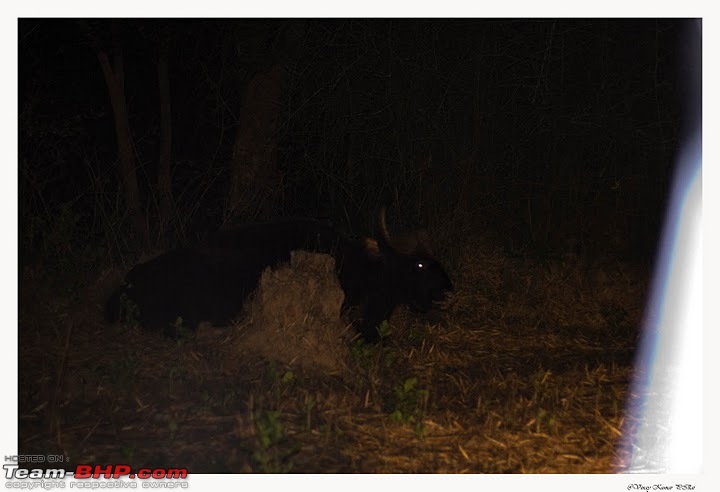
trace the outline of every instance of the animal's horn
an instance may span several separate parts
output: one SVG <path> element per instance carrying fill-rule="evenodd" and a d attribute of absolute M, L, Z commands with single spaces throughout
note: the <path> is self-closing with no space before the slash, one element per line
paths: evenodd
<path fill-rule="evenodd" d="M 379 232 L 383 240 L 390 246 L 394 248 L 392 240 L 386 224 L 386 205 L 383 204 L 380 208 L 378 214 L 378 226 Z"/>

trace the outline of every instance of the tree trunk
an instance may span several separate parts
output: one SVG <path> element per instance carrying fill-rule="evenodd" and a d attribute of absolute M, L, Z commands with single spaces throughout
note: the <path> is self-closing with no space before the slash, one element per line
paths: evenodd
<path fill-rule="evenodd" d="M 147 237 L 147 232 L 136 173 L 136 163 L 134 155 L 132 139 L 129 126 L 128 114 L 124 91 L 124 76 L 122 55 L 119 49 L 114 53 L 112 67 L 106 53 L 102 49 L 97 49 L 96 53 L 100 63 L 108 89 L 113 110 L 119 158 L 119 169 L 126 202 L 135 231 L 145 244 Z"/>
<path fill-rule="evenodd" d="M 280 64 L 276 64 L 266 71 L 256 73 L 250 81 L 243 97 L 241 119 L 236 136 L 233 152 L 232 177 L 229 199 L 225 208 L 225 221 L 241 215 L 253 217 L 259 211 L 272 205 L 272 200 L 279 190 L 280 179 L 277 171 L 275 134 L 281 107 L 281 97 L 283 70 Z"/>

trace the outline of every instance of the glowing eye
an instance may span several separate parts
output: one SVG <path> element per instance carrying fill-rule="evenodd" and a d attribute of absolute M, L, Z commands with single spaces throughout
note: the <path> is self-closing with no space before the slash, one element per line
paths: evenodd
<path fill-rule="evenodd" d="M 424 268 L 424 264 L 420 262 L 416 264 L 417 268 L 422 269 Z"/>

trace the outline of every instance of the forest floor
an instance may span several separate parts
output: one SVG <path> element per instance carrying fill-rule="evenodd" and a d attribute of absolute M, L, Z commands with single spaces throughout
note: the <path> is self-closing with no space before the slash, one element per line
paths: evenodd
<path fill-rule="evenodd" d="M 479 246 L 465 248 L 456 263 L 464 268 L 450 269 L 457 291 L 448 309 L 425 317 L 399 308 L 389 322 L 389 336 L 374 345 L 342 340 L 348 352 L 335 370 L 321 371 L 292 360 L 283 363 L 237 350 L 245 325 L 201 330 L 198 335 L 174 341 L 126 324 L 108 325 L 102 318 L 102 303 L 123 272 L 108 271 L 85 282 L 44 281 L 32 272 L 21 273 L 19 323 L 19 454 L 57 454 L 68 458 L 64 465 L 125 463 L 133 467 L 185 467 L 192 473 L 611 473 L 623 468 L 622 444 L 633 359 L 647 286 L 647 272 L 614 262 L 589 264 L 576 260 L 511 258 Z M 323 355 L 307 351 L 303 357 Z"/>

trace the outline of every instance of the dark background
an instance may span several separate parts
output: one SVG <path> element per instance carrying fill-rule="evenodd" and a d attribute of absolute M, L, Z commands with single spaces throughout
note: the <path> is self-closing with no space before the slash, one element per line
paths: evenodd
<path fill-rule="evenodd" d="M 217 229 L 243 223 L 289 216 L 328 217 L 350 234 L 374 234 L 374 214 L 380 202 L 391 201 L 390 222 L 398 228 L 427 224 L 442 255 L 452 258 L 455 248 L 479 238 L 491 238 L 508 253 L 552 257 L 568 254 L 652 263 L 679 140 L 700 111 L 698 70 L 700 41 L 696 21 L 669 19 L 489 19 L 344 19 L 122 20 L 20 19 L 19 24 L 19 239 L 21 265 L 42 265 L 46 271 L 90 270 L 111 262 L 135 260 L 142 251 L 199 241 Z M 98 58 L 100 52 L 123 63 L 123 78 L 143 219 L 141 225 L 131 220 L 118 171 L 118 145 L 108 89 Z M 170 161 L 172 205 L 167 216 L 161 213 L 157 175 L 162 147 L 158 59 L 164 42 L 167 50 L 172 136 Z M 253 105 L 252 86 L 272 71 L 278 93 L 269 111 Z M 232 195 L 233 176 L 240 176 L 250 193 Z M 234 151 L 240 141 L 253 142 L 243 161 Z M 250 173 L 247 160 L 262 163 Z"/>

